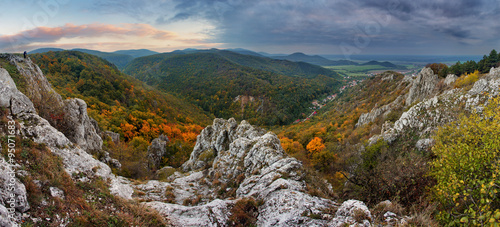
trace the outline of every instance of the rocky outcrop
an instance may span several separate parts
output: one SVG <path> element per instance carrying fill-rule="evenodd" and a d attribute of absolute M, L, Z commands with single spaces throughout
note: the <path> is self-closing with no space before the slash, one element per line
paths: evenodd
<path fill-rule="evenodd" d="M 109 137 L 114 144 L 118 144 L 120 140 L 120 135 L 121 134 L 110 131 L 106 131 L 105 130 L 104 135 Z"/>
<path fill-rule="evenodd" d="M 424 68 L 417 76 L 412 82 L 410 90 L 406 99 L 406 105 L 408 106 L 414 103 L 433 96 L 433 93 L 437 84 L 439 81 L 438 75 L 437 77 L 430 68 Z"/>
<path fill-rule="evenodd" d="M 368 208 L 363 202 L 355 200 L 348 200 L 343 203 L 336 212 L 335 217 L 329 224 L 333 226 L 361 226 L 370 227 L 371 225 L 372 217 L 371 213 Z"/>
<path fill-rule="evenodd" d="M 456 75 L 452 74 L 448 74 L 444 81 L 444 85 L 445 84 L 448 86 L 454 83 L 455 83 L 455 82 L 458 77 Z"/>
<path fill-rule="evenodd" d="M 374 120 L 380 116 L 385 115 L 387 115 L 391 110 L 392 109 L 390 105 L 385 105 L 379 108 L 374 108 L 369 112 L 371 113 L 365 113 L 361 114 L 355 126 L 358 127 L 362 126 L 369 123 L 369 122 L 373 122 Z"/>
<path fill-rule="evenodd" d="M 83 100 L 75 99 L 62 100 L 61 96 L 54 90 L 38 66 L 32 62 L 30 58 L 23 58 L 15 55 L 7 54 L 3 54 L 0 58 L 5 58 L 16 67 L 25 83 L 24 86 L 30 89 L 25 89 L 26 96 L 15 96 L 19 98 L 12 101 L 17 103 L 17 105 L 13 105 L 11 113 L 15 115 L 22 109 L 27 110 L 29 103 L 38 110 L 39 115 L 50 121 L 53 116 L 64 119 L 59 124 L 52 123 L 57 129 L 65 134 L 72 142 L 77 144 L 87 151 L 91 153 L 96 150 L 102 149 L 102 139 L 97 133 L 98 129 L 94 125 L 91 118 L 87 115 L 86 104 Z M 29 99 L 23 98 L 27 96 Z M 25 106 L 20 108 L 17 106 Z"/>
<path fill-rule="evenodd" d="M 35 109 L 29 98 L 19 91 L 16 86 L 14 82 L 6 70 L 0 67 L 0 106 L 3 107 L 9 108 L 12 115 L 16 116 L 23 113 L 36 113 Z"/>
<path fill-rule="evenodd" d="M 369 145 L 382 138 L 389 143 L 395 140 L 400 134 L 415 131 L 420 138 L 428 138 L 438 127 L 450 122 L 457 120 L 460 114 L 472 111 L 481 111 L 483 104 L 493 97 L 500 95 L 500 69 L 492 68 L 488 74 L 476 82 L 470 90 L 456 89 L 446 91 L 439 95 L 422 101 L 418 103 L 402 114 L 400 118 L 392 126 L 384 128 L 380 135 L 375 135 L 369 139 Z M 433 141 L 427 140 L 420 141 L 418 149 L 427 150 Z M 465 108 L 460 107 L 465 105 Z"/>
<path fill-rule="evenodd" d="M 69 140 L 65 135 L 50 125 L 48 121 L 37 114 L 33 107 L 33 105 L 29 99 L 15 87 L 6 86 L 10 84 L 12 79 L 4 79 L 0 81 L 0 95 L 3 99 L 10 100 L 10 102 L 1 102 L 0 107 L 6 108 L 12 110 L 15 109 L 15 116 L 12 111 L 13 117 L 18 123 L 20 128 L 18 133 L 24 138 L 28 138 L 39 144 L 44 144 L 55 154 L 60 157 L 64 165 L 65 171 L 71 176 L 79 176 L 78 180 L 85 181 L 98 176 L 111 182 L 111 186 L 110 190 L 114 194 L 125 198 L 130 199 L 133 192 L 127 180 L 115 176 L 111 171 L 109 166 L 95 159 L 89 154 Z M 25 100 L 25 105 L 21 105 L 13 100 Z"/>
<path fill-rule="evenodd" d="M 147 153 L 148 163 L 148 167 L 151 169 L 159 169 L 163 156 L 166 154 L 166 145 L 169 141 L 169 138 L 165 135 L 160 135 L 160 136 L 152 141 L 150 146 L 148 148 Z"/>
<path fill-rule="evenodd" d="M 306 184 L 306 179 L 311 178 L 306 172 L 299 161 L 286 155 L 276 135 L 252 126 L 244 120 L 239 124 L 233 119 L 226 120 L 220 119 L 215 119 L 213 125 L 206 127 L 198 137 L 197 142 L 189 160 L 182 167 L 187 173 L 176 172 L 168 177 L 167 182 L 151 181 L 145 184 L 134 186 L 135 190 L 144 192 L 138 194 L 140 199 L 153 201 L 145 203 L 158 210 L 178 226 L 224 226 L 231 214 L 230 210 L 238 200 L 245 198 L 252 198 L 259 202 L 256 226 L 319 226 L 326 225 L 334 217 L 323 212 L 338 205 L 330 199 L 313 196 L 307 193 L 308 188 L 323 186 L 322 191 L 330 191 L 331 186 L 319 179 L 309 180 L 319 184 L 314 186 Z M 309 216 L 325 216 L 325 219 L 314 219 Z"/>
<path fill-rule="evenodd" d="M 73 142 L 77 144 L 83 149 L 89 152 L 97 151 L 102 149 L 103 142 L 101 138 L 96 131 L 95 127 L 87 113 L 87 105 L 84 100 L 79 99 L 75 98 L 73 99 L 69 99 L 64 101 L 65 116 L 64 117 L 65 123 L 68 128 L 63 131 L 68 138 Z"/>

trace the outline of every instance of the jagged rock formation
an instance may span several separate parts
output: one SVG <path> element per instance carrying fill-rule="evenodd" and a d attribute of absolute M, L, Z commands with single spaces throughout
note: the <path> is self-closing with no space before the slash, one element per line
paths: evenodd
<path fill-rule="evenodd" d="M 152 141 L 150 146 L 148 148 L 147 153 L 148 163 L 148 167 L 151 169 L 158 169 L 160 166 L 162 158 L 166 153 L 166 144 L 170 141 L 168 137 L 164 135 L 160 135 L 160 136 Z"/>
<path fill-rule="evenodd" d="M 480 106 L 486 102 L 492 97 L 500 95 L 500 69 L 491 68 L 489 74 L 477 81 L 472 88 L 468 91 L 461 89 L 454 89 L 446 91 L 441 94 L 418 103 L 402 114 L 400 118 L 392 125 L 385 127 L 380 135 L 376 135 L 369 139 L 369 145 L 382 138 L 390 144 L 397 136 L 403 133 L 414 131 L 418 134 L 421 139 L 427 138 L 440 126 L 458 119 L 458 116 L 465 111 L 471 111 L 476 110 L 481 111 Z M 432 144 L 432 140 L 421 140 L 418 149 L 426 149 Z M 423 97 L 420 93 L 417 97 Z"/>
<path fill-rule="evenodd" d="M 89 154 L 72 142 L 62 133 L 49 124 L 47 120 L 38 115 L 31 100 L 17 89 L 12 79 L 6 70 L 0 68 L 0 107 L 10 110 L 11 116 L 18 122 L 20 129 L 15 132 L 24 138 L 28 138 L 39 144 L 44 144 L 55 154 L 61 158 L 67 173 L 75 178 L 74 180 L 86 181 L 95 177 L 101 177 L 106 180 L 109 180 L 111 184 L 110 190 L 113 194 L 130 199 L 133 192 L 132 188 L 129 186 L 130 182 L 124 178 L 115 176 L 111 171 L 109 166 L 95 159 Z M 13 180 L 19 184 L 14 194 L 19 198 L 26 198 L 26 192 L 23 185 L 19 181 Z M 16 210 L 19 214 L 29 209 L 29 204 L 16 204 Z M 0 216 L 3 216 L 5 211 L 0 205 Z M 0 177 L 11 176 L 7 173 L 1 172 Z M 7 167 L 0 167 L 0 171 L 8 171 Z M 83 111 L 86 109 L 79 109 Z"/>
<path fill-rule="evenodd" d="M 38 111 L 40 115 L 48 120 L 52 116 L 64 118 L 62 123 L 54 125 L 60 131 L 64 133 L 72 142 L 77 144 L 87 151 L 91 152 L 102 149 L 102 138 L 97 134 L 97 130 L 91 119 L 87 114 L 86 110 L 87 106 L 83 100 L 77 99 L 62 100 L 61 96 L 54 90 L 38 66 L 32 62 L 30 58 L 24 58 L 14 55 L 6 54 L 8 55 L 1 55 L 0 58 L 6 58 L 11 64 L 15 65 L 23 79 L 27 88 L 25 92 L 30 101 Z M 16 112 L 11 113 L 16 114 Z"/>
<path fill-rule="evenodd" d="M 281 146 L 278 138 L 274 134 L 252 126 L 244 120 L 239 124 L 233 119 L 226 120 L 215 119 L 213 125 L 206 127 L 201 133 L 189 160 L 181 168 L 188 172 L 184 174 L 177 172 L 170 176 L 168 182 L 150 181 L 146 184 L 134 186 L 137 191 L 142 191 L 140 199 L 155 201 L 145 203 L 168 217 L 175 226 L 224 226 L 230 215 L 230 211 L 236 202 L 243 198 L 253 198 L 259 202 L 256 226 L 294 226 L 327 225 L 334 216 L 324 213 L 329 209 L 338 206 L 335 202 L 329 199 L 313 196 L 307 193 L 308 188 L 312 187 L 308 182 L 314 181 L 325 186 L 322 190 L 330 191 L 332 187 L 318 179 L 310 180 L 310 176 L 296 159 L 287 156 Z M 324 214 L 325 219 L 313 219 L 308 216 Z M 184 206 L 188 204 L 193 204 L 192 200 L 197 200 L 195 206 Z"/>
<path fill-rule="evenodd" d="M 71 141 L 79 145 L 83 149 L 90 152 L 101 150 L 103 142 L 101 138 L 98 134 L 91 119 L 87 114 L 87 105 L 84 101 L 80 99 L 75 98 L 64 101 L 65 115 L 64 117 L 65 123 L 68 127 L 65 134 Z"/>
<path fill-rule="evenodd" d="M 424 68 L 417 76 L 412 83 L 410 90 L 406 99 L 406 105 L 410 105 L 414 103 L 422 100 L 430 96 L 432 96 L 436 86 L 439 81 L 438 75 L 437 77 L 430 68 Z"/>

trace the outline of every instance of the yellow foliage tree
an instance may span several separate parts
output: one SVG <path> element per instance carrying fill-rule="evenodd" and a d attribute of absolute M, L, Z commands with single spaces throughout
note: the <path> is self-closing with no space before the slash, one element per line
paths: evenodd
<path fill-rule="evenodd" d="M 466 74 L 460 77 L 456 80 L 454 85 L 456 89 L 457 88 L 461 88 L 474 83 L 479 79 L 479 72 L 477 69 L 475 72 L 470 74 Z"/>

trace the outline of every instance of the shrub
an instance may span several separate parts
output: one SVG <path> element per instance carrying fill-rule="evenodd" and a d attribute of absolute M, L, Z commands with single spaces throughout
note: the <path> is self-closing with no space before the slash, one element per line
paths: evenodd
<path fill-rule="evenodd" d="M 432 176 L 437 180 L 437 184 L 433 187 L 434 198 L 440 203 L 440 211 L 437 217 L 441 222 L 450 225 L 456 225 L 461 224 L 472 225 L 499 224 L 500 218 L 500 165 L 500 98 L 494 98 L 484 110 L 482 114 L 474 113 L 468 117 L 462 116 L 457 122 L 446 125 L 439 129 L 435 138 L 436 142 L 433 151 L 437 157 L 432 163 Z"/>
<path fill-rule="evenodd" d="M 465 74 L 465 75 L 458 78 L 455 82 L 455 88 L 460 88 L 465 87 L 474 83 L 479 79 L 479 71 L 476 70 L 474 73 L 469 74 Z"/>
<path fill-rule="evenodd" d="M 231 216 L 230 216 L 228 221 L 228 225 L 233 226 L 255 226 L 255 224 L 257 220 L 258 211 L 257 202 L 252 198 L 244 198 L 237 201 L 231 210 Z"/>

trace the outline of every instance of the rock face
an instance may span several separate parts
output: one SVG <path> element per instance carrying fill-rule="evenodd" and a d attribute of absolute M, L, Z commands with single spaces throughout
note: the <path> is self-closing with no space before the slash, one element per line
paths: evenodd
<path fill-rule="evenodd" d="M 15 116 L 24 113 L 37 113 L 33 105 L 29 99 L 17 89 L 14 82 L 6 70 L 0 67 L 0 106 L 3 107 L 9 108 L 11 113 Z"/>
<path fill-rule="evenodd" d="M 387 125 L 382 131 L 381 135 L 376 135 L 369 139 L 369 143 L 372 144 L 378 140 L 383 139 L 389 143 L 395 140 L 399 135 L 413 130 L 418 134 L 420 138 L 426 138 L 440 126 L 458 119 L 460 113 L 474 110 L 481 111 L 481 105 L 485 103 L 491 98 L 500 95 L 500 69 L 492 68 L 488 74 L 476 82 L 470 90 L 466 91 L 462 89 L 455 89 L 446 91 L 439 95 L 424 100 L 418 103 L 402 114 L 400 118 L 392 125 Z M 420 140 L 417 149 L 428 150 L 433 142 L 430 140 Z M 465 108 L 460 107 L 462 104 Z"/>
<path fill-rule="evenodd" d="M 65 118 L 65 122 L 68 128 L 65 135 L 73 142 L 79 145 L 83 149 L 90 152 L 102 149 L 103 142 L 101 138 L 96 131 L 96 129 L 90 118 L 87 114 L 87 105 L 83 100 L 75 98 L 75 99 L 64 100 Z"/>
<path fill-rule="evenodd" d="M 162 158 L 166 153 L 166 145 L 169 141 L 168 137 L 164 135 L 160 135 L 160 136 L 152 141 L 150 147 L 149 145 L 147 153 L 148 163 L 148 167 L 151 169 L 158 169 L 160 166 Z"/>
<path fill-rule="evenodd" d="M 110 131 L 105 131 L 104 134 L 105 136 L 109 136 L 113 142 L 113 143 L 118 144 L 120 140 L 120 134 Z"/>
<path fill-rule="evenodd" d="M 438 76 L 434 74 L 430 68 L 424 68 L 417 76 L 412 82 L 410 90 L 406 99 L 406 105 L 410 105 L 418 101 L 420 101 L 433 95 L 433 92 L 436 86 L 439 81 Z"/>
<path fill-rule="evenodd" d="M 305 182 L 311 176 L 307 174 L 299 161 L 286 155 L 276 135 L 252 126 L 243 120 L 239 125 L 234 119 L 225 120 L 221 119 L 215 119 L 213 125 L 206 127 L 198 137 L 197 142 L 189 160 L 181 167 L 188 173 L 182 174 L 177 172 L 168 177 L 168 182 L 151 181 L 146 184 L 134 186 L 136 190 L 144 192 L 143 199 L 156 201 L 145 203 L 156 209 L 168 218 L 177 226 L 224 226 L 231 214 L 229 212 L 236 202 L 243 198 L 252 198 L 259 202 L 256 226 L 325 226 L 333 217 L 322 219 L 312 219 L 311 215 L 323 215 L 324 211 L 338 206 L 331 200 L 310 195 L 306 191 L 312 186 Z M 198 198 L 198 204 L 192 206 L 184 206 L 186 202 Z M 169 201 L 177 204 L 167 203 L 169 194 L 174 197 Z M 324 183 L 325 191 L 331 190 L 328 184 Z"/>
<path fill-rule="evenodd" d="M 13 116 L 20 126 L 19 133 L 22 137 L 32 139 L 35 143 L 44 144 L 55 154 L 60 157 L 64 165 L 66 172 L 70 175 L 80 176 L 80 180 L 84 180 L 95 177 L 101 177 L 110 181 L 112 186 L 110 190 L 114 194 L 125 198 L 130 199 L 133 191 L 129 184 L 128 180 L 116 177 L 111 171 L 109 166 L 97 160 L 78 146 L 73 143 L 62 133 L 50 125 L 48 121 L 37 114 L 30 99 L 29 99 L 15 87 L 6 86 L 11 83 L 10 75 L 6 77 L 7 74 L 0 69 L 3 75 L 2 78 L 7 78 L 0 81 L 0 97 L 4 100 L 11 100 L 7 102 L 2 101 L 0 107 L 10 109 Z M 23 106 L 14 100 L 24 100 Z M 19 208 L 20 211 L 25 208 Z M 20 186 L 17 188 L 24 188 Z"/>
<path fill-rule="evenodd" d="M 20 96 L 15 100 L 12 101 L 17 103 L 11 109 L 11 113 L 15 115 L 24 110 L 35 107 L 40 115 L 48 115 L 44 118 L 48 118 L 50 114 L 56 114 L 63 110 L 63 123 L 56 125 L 59 131 L 63 132 L 72 142 L 78 144 L 85 150 L 89 152 L 102 149 L 102 140 L 98 134 L 96 128 L 87 114 L 86 108 L 86 104 L 83 100 L 77 99 L 62 100 L 61 96 L 54 90 L 38 66 L 32 62 L 30 58 L 24 58 L 14 55 L 7 54 L 5 55 L 0 55 L 0 58 L 7 58 L 11 64 L 15 65 L 20 74 L 26 83 L 26 96 Z M 30 107 L 25 105 L 32 105 Z"/>

